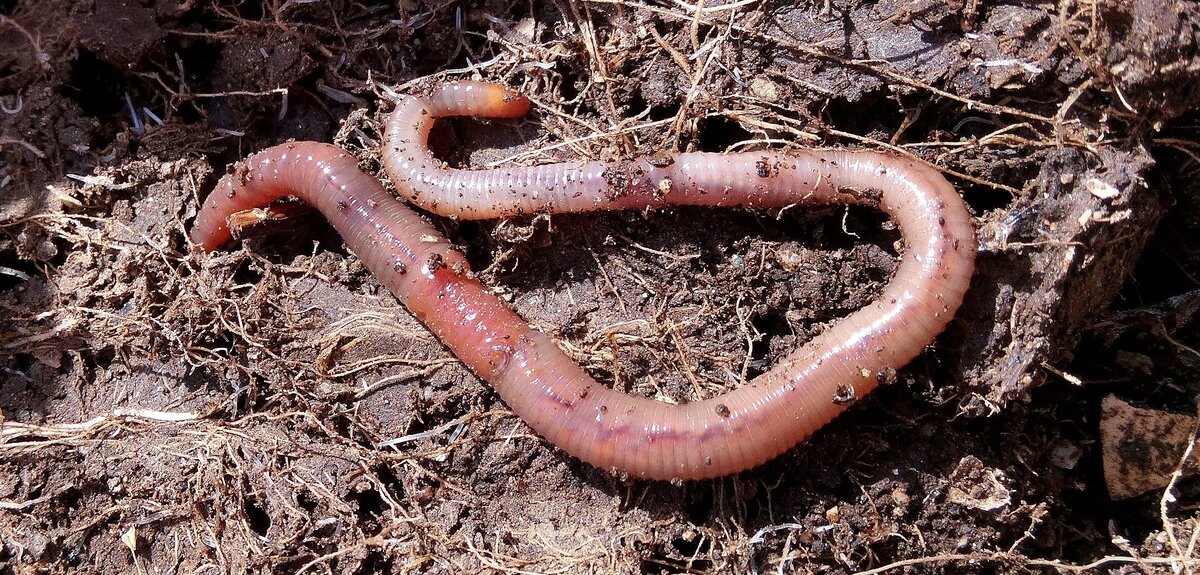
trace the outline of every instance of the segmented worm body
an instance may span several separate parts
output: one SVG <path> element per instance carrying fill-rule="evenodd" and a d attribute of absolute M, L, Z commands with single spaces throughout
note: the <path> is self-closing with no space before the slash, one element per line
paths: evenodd
<path fill-rule="evenodd" d="M 465 82 L 442 86 L 426 97 L 409 97 L 400 103 L 387 123 L 385 167 L 402 197 L 433 213 L 461 218 L 501 218 L 523 213 L 604 210 L 680 205 L 780 208 L 793 205 L 862 204 L 879 207 L 896 221 L 907 245 L 892 281 L 876 302 L 846 317 L 743 386 L 718 397 L 677 405 L 619 393 L 598 383 L 558 349 L 549 337 L 533 329 L 473 277 L 466 261 L 430 224 L 390 195 L 375 179 L 359 171 L 354 159 L 337 147 L 315 143 L 286 143 L 250 157 L 220 182 L 198 215 L 191 239 L 209 251 L 230 240 L 226 217 L 290 194 L 316 206 L 342 235 L 346 243 L 380 279 L 465 364 L 494 387 L 505 402 L 537 432 L 572 455 L 599 467 L 652 479 L 695 479 L 725 475 L 756 466 L 798 444 L 845 409 L 848 399 L 861 398 L 913 358 L 944 329 L 959 306 L 972 276 L 976 242 L 969 212 L 951 185 L 938 172 L 906 159 L 868 151 L 759 152 L 732 154 L 692 153 L 614 163 L 570 163 L 479 171 L 447 169 L 430 154 L 425 140 L 435 119 L 448 116 L 520 117 L 529 109 L 527 100 L 497 85 Z"/>

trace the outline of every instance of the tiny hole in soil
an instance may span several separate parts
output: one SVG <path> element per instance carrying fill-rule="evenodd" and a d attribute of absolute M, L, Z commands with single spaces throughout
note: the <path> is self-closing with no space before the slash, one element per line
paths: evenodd
<path fill-rule="evenodd" d="M 311 492 L 305 489 L 300 489 L 296 495 L 296 502 L 298 506 L 307 511 L 312 512 L 318 507 L 318 502 Z"/>
<path fill-rule="evenodd" d="M 389 492 L 393 499 L 402 500 L 406 498 L 406 491 L 402 483 L 396 476 L 388 466 L 384 465 L 380 465 L 375 468 L 376 474 L 381 483 Z"/>
<path fill-rule="evenodd" d="M 261 270 L 257 269 L 257 266 L 239 266 L 235 271 L 233 277 L 233 282 L 238 285 L 257 285 L 262 281 L 263 277 Z"/>
<path fill-rule="evenodd" d="M 560 84 L 560 95 L 563 101 L 571 101 L 578 97 L 579 93 L 577 86 L 580 77 L 574 72 L 571 66 L 566 70 L 562 71 L 562 81 Z"/>
<path fill-rule="evenodd" d="M 257 499 L 251 497 L 247 497 L 244 502 L 243 509 L 250 527 L 255 533 L 261 536 L 266 536 L 271 524 L 271 519 L 264 509 L 259 505 Z"/>
<path fill-rule="evenodd" d="M 257 391 L 266 388 L 266 381 L 261 375 L 255 374 L 251 374 L 251 385 L 237 390 L 236 399 L 236 413 L 246 413 L 251 411 L 258 406 L 252 401 L 255 399 L 262 400 Z"/>
<path fill-rule="evenodd" d="M 32 278 L 40 277 L 41 273 L 29 262 L 24 260 L 4 258 L 7 260 L 3 265 L 14 270 L 19 271 L 24 273 Z M 6 273 L 0 275 L 0 291 L 9 291 L 26 282 L 25 279 Z"/>
<path fill-rule="evenodd" d="M 80 502 L 82 498 L 82 492 L 80 489 L 73 487 L 69 487 L 56 497 L 59 506 L 66 509 L 73 510 L 79 509 Z"/>
<path fill-rule="evenodd" d="M 649 109 L 648 120 L 653 121 L 659 121 L 669 119 L 676 117 L 679 111 L 679 104 L 652 106 L 645 98 L 640 90 L 634 92 L 631 96 L 627 105 L 629 110 L 638 111 Z"/>
<path fill-rule="evenodd" d="M 181 382 L 188 391 L 194 392 L 203 389 L 214 382 L 221 380 L 208 366 L 202 366 L 192 370 L 184 375 Z"/>
<path fill-rule="evenodd" d="M 658 121 L 673 118 L 678 114 L 679 109 L 679 105 L 673 105 L 669 106 L 650 106 L 649 120 L 654 121 Z M 645 103 L 641 103 L 641 107 L 632 107 L 631 109 L 645 109 Z"/>
<path fill-rule="evenodd" d="M 717 116 L 705 119 L 699 123 L 699 143 L 701 151 L 710 152 L 724 152 L 734 143 L 751 138 L 751 134 L 742 128 L 738 123 L 726 118 Z"/>
<path fill-rule="evenodd" d="M 221 90 L 212 88 L 205 79 L 211 78 L 220 58 L 222 46 L 215 42 L 198 42 L 171 35 L 167 39 L 167 52 L 178 54 L 186 74 L 191 89 L 198 92 L 215 92 Z M 201 121 L 205 118 L 199 106 L 204 100 L 183 102 L 175 109 L 176 119 L 182 123 L 189 124 Z"/>
<path fill-rule="evenodd" d="M 419 434 L 432 428 L 434 422 L 419 418 L 414 418 L 408 425 L 406 429 L 401 429 L 401 433 L 398 433 L 397 436 L 402 435 L 408 435 Z"/>
<path fill-rule="evenodd" d="M 385 510 L 384 500 L 377 490 L 372 486 L 362 491 L 353 493 L 350 498 L 358 504 L 357 515 L 359 519 L 359 525 L 364 531 L 372 536 L 378 534 L 379 526 L 376 519 L 384 514 Z"/>
<path fill-rule="evenodd" d="M 743 521 L 747 523 L 754 523 L 759 517 L 764 504 L 762 493 L 760 490 L 760 495 L 756 497 L 747 500 L 743 503 L 744 507 L 744 517 Z"/>
<path fill-rule="evenodd" d="M 823 104 L 822 114 L 830 125 L 838 126 L 841 130 L 855 134 L 865 135 L 877 130 L 890 134 L 904 122 L 904 115 L 895 102 L 889 98 L 886 93 L 868 93 L 859 100 L 854 102 L 839 99 L 835 99 Z"/>
<path fill-rule="evenodd" d="M 211 337 L 206 337 L 203 341 L 211 348 L 217 349 L 218 348 L 225 350 L 217 353 L 229 353 L 229 350 L 232 350 L 234 345 L 234 337 L 232 332 L 226 331 L 211 333 Z M 213 381 L 220 381 L 219 377 Z"/>
<path fill-rule="evenodd" d="M 98 58 L 91 52 L 81 49 L 78 58 L 73 62 L 70 73 L 70 84 L 62 87 L 63 95 L 75 101 L 85 113 L 97 117 L 107 117 L 120 113 L 125 106 L 124 97 L 127 88 L 125 78 L 117 68 Z"/>
<path fill-rule="evenodd" d="M 366 574 L 390 574 L 398 571 L 394 569 L 392 561 L 379 551 L 371 550 L 363 561 L 358 572 Z"/>
<path fill-rule="evenodd" d="M 767 357 L 770 350 L 770 344 L 774 338 L 790 335 L 791 329 L 784 315 L 780 313 L 769 312 L 752 319 L 751 323 L 755 330 L 761 334 L 761 339 L 754 343 L 750 351 L 751 359 L 748 370 L 747 377 L 755 377 L 770 367 Z"/>
<path fill-rule="evenodd" d="M 75 245 L 63 238 L 52 238 L 51 241 L 56 249 L 55 255 L 44 261 L 55 268 L 60 268 L 65 264 L 68 256 L 74 251 Z"/>
<path fill-rule="evenodd" d="M 973 187 L 961 187 L 960 191 L 969 205 L 977 214 L 981 214 L 1005 208 L 1013 203 L 1014 197 L 1010 194 L 1002 190 L 996 190 L 981 186 L 975 186 Z"/>
<path fill-rule="evenodd" d="M 691 557 L 706 554 L 711 547 L 709 539 L 695 534 L 690 541 L 682 537 L 674 538 L 672 544 L 680 555 L 684 557 Z M 698 567 L 701 565 L 693 565 L 693 567 Z"/>
<path fill-rule="evenodd" d="M 703 524 L 707 522 L 711 515 L 714 505 L 713 497 L 710 491 L 709 492 L 698 493 L 695 499 L 687 503 L 685 510 L 688 520 L 694 524 Z"/>
<path fill-rule="evenodd" d="M 116 357 L 115 350 L 112 346 L 105 346 L 105 347 L 95 350 L 93 356 L 93 361 L 97 367 L 107 370 L 110 367 Z"/>
<path fill-rule="evenodd" d="M 488 236 L 482 232 L 481 224 L 478 221 L 465 220 L 458 222 L 457 228 L 449 237 L 456 238 L 463 243 L 472 246 L 478 243 L 487 241 Z"/>
<path fill-rule="evenodd" d="M 828 206 L 802 210 L 793 210 L 781 219 L 780 232 L 789 239 L 817 245 L 819 249 L 850 249 L 866 242 L 877 242 L 891 250 L 891 244 L 901 237 L 894 223 L 883 213 L 876 209 L 864 206 Z"/>

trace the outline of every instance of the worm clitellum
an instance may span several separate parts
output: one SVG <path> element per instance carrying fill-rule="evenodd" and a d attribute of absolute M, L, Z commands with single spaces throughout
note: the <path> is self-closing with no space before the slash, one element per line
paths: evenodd
<path fill-rule="evenodd" d="M 426 97 L 410 97 L 400 102 L 387 123 L 385 166 L 402 197 L 436 214 L 461 218 L 501 218 L 523 213 L 607 210 L 679 205 L 779 208 L 794 205 L 860 204 L 878 207 L 897 222 L 906 246 L 892 280 L 878 300 L 833 325 L 753 380 L 718 397 L 676 405 L 618 392 L 597 383 L 542 333 L 535 330 L 474 278 L 466 261 L 428 222 L 390 195 L 375 178 L 359 171 L 355 159 L 333 145 L 305 142 L 280 145 L 251 156 L 221 180 L 200 211 L 190 238 L 208 251 L 229 242 L 228 216 L 295 194 L 324 213 L 348 245 L 379 278 L 462 362 L 493 386 L 507 405 L 538 433 L 567 452 L 598 467 L 654 479 L 695 479 L 718 476 L 754 467 L 798 444 L 845 409 L 844 397 L 862 397 L 921 352 L 950 321 L 969 286 L 977 247 L 970 214 L 954 188 L 936 171 L 911 160 L 872 151 L 825 150 L 793 152 L 681 153 L 653 161 L 567 163 L 491 170 L 449 170 L 432 157 L 425 140 L 434 119 L 448 116 L 519 117 L 529 109 L 528 100 L 492 83 L 462 82 L 442 86 Z"/>

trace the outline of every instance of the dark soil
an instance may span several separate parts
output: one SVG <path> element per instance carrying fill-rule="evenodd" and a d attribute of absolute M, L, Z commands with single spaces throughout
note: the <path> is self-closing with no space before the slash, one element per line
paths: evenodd
<path fill-rule="evenodd" d="M 1111 393 L 1142 406 L 1192 414 L 1200 386 L 1200 188 L 1200 48 L 1200 9 L 1192 2 L 742 1 L 457 2 L 2 0 L 0 4 L 0 532 L 0 573 L 521 573 L 1192 572 L 1198 560 L 1200 482 L 1183 479 L 1172 490 L 1114 502 L 1106 491 L 1098 441 L 1101 398 Z M 443 159 L 460 166 L 624 158 L 663 151 L 855 146 L 912 154 L 942 169 L 974 208 L 983 242 L 978 275 L 954 325 L 919 360 L 807 442 L 761 468 L 718 480 L 678 484 L 632 481 L 584 465 L 537 437 L 406 312 L 318 217 L 301 218 L 230 253 L 203 255 L 184 236 L 199 203 L 231 160 L 290 138 L 337 142 L 378 173 L 379 126 L 391 99 L 446 80 L 470 77 L 502 82 L 533 97 L 535 112 L 521 122 L 448 121 L 434 135 Z M 503 296 L 601 380 L 633 393 L 682 402 L 730 390 L 878 293 L 893 269 L 897 235 L 875 211 L 837 209 L 778 213 L 685 209 L 473 223 L 437 221 Z"/>

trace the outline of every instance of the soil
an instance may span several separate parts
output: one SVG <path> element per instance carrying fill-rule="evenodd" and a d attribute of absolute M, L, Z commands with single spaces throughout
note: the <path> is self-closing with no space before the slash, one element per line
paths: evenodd
<path fill-rule="evenodd" d="M 1200 8 L 1188 1 L 742 1 L 436 2 L 67 0 L 2 0 L 0 12 L 0 573 L 857 573 L 1192 572 L 1198 561 L 1200 482 L 1187 479 L 1139 497 L 1115 502 L 1106 491 L 1097 429 L 1104 397 L 1191 415 L 1200 389 L 1200 240 L 1200 123 Z M 199 203 L 232 160 L 289 138 L 338 142 L 379 174 L 380 123 L 396 94 L 470 76 L 502 82 L 534 98 L 535 112 L 519 122 L 444 121 L 434 135 L 440 157 L 459 167 L 625 157 L 664 151 L 857 146 L 916 156 L 942 169 L 973 207 L 983 241 L 977 277 L 954 325 L 896 379 L 783 457 L 734 477 L 678 484 L 629 480 L 582 464 L 536 436 L 405 311 L 317 216 L 300 217 L 232 252 L 203 255 L 184 236 Z M 838 208 L 777 213 L 684 209 L 472 223 L 434 219 L 512 305 L 605 383 L 667 401 L 689 401 L 730 390 L 878 293 L 894 267 L 898 236 L 880 213 Z"/>

